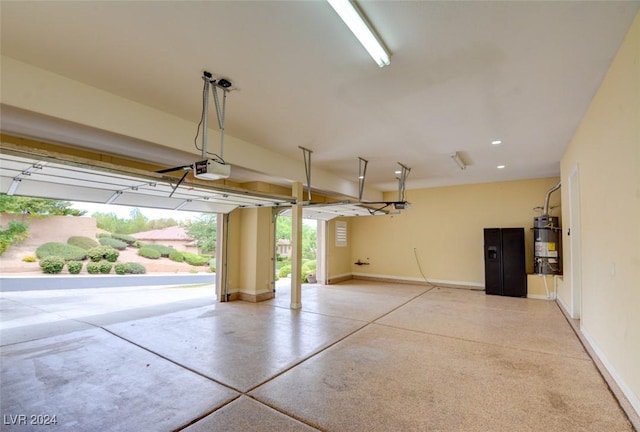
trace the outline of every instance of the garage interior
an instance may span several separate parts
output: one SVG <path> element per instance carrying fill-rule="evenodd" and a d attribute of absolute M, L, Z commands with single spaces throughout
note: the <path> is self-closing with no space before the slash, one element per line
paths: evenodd
<path fill-rule="evenodd" d="M 30 430 L 20 416 L 55 416 L 60 430 L 441 430 L 445 431 L 524 430 L 638 430 L 640 406 L 640 264 L 640 2 L 530 2 L 496 3 L 422 2 L 357 2 L 358 10 L 382 41 L 391 63 L 378 67 L 327 2 L 26 2 L 2 2 L 1 193 L 218 213 L 222 228 L 216 301 L 191 303 L 182 310 L 165 310 L 140 318 L 94 311 L 72 316 L 53 295 L 2 291 L 2 322 L 11 322 L 38 311 L 47 330 L 1 333 L 3 430 Z M 485 294 L 483 228 L 524 227 L 528 299 Z M 304 285 L 294 276 L 290 287 L 274 290 L 274 214 L 284 210 L 293 217 L 293 276 L 300 273 L 300 230 L 304 213 L 323 220 L 318 284 Z M 561 225 L 561 272 L 538 275 L 533 222 L 547 204 Z M 196 162 L 209 159 L 231 171 L 219 179 L 196 178 Z"/>

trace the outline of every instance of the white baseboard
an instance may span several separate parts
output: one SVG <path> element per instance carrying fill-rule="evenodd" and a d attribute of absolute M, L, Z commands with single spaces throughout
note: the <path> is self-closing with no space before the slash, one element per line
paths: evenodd
<path fill-rule="evenodd" d="M 557 296 L 556 301 L 561 305 L 564 310 L 565 313 L 570 317 L 572 317 L 571 310 L 571 309 L 566 303 L 561 296 Z"/>
<path fill-rule="evenodd" d="M 543 294 L 527 294 L 527 298 L 531 299 L 548 300 L 555 300 L 552 295 L 551 298 L 550 298 Z"/>
<path fill-rule="evenodd" d="M 598 346 L 593 339 L 582 327 L 580 331 L 604 367 L 618 386 L 638 416 L 640 416 L 640 399 L 625 382 L 608 359 L 602 350 Z"/>
<path fill-rule="evenodd" d="M 387 280 L 395 280 L 409 282 L 423 283 L 427 282 L 436 285 L 440 284 L 444 285 L 461 286 L 481 288 L 484 289 L 484 283 L 464 281 L 457 281 L 433 279 L 424 280 L 424 278 L 414 277 L 405 277 L 394 275 L 390 275 L 366 273 L 359 273 L 352 273 L 353 277 L 357 277 Z"/>

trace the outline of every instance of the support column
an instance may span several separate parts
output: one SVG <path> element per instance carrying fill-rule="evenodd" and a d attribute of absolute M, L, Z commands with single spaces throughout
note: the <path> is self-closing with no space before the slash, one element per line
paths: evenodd
<path fill-rule="evenodd" d="M 292 258 L 291 285 L 291 300 L 290 309 L 299 309 L 302 307 L 301 298 L 301 276 L 302 254 L 302 225 L 303 215 L 302 208 L 303 186 L 301 182 L 294 182 L 292 188 L 292 195 L 297 201 L 292 207 L 292 250 L 291 254 Z"/>
<path fill-rule="evenodd" d="M 216 222 L 217 226 L 216 251 L 216 296 L 218 302 L 224 302 L 228 301 L 228 247 L 228 226 L 229 214 L 218 214 Z"/>

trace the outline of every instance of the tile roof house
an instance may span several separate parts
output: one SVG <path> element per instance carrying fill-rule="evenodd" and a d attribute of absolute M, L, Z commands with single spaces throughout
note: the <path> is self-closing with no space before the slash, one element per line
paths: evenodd
<path fill-rule="evenodd" d="M 153 230 L 131 234 L 131 236 L 142 242 L 149 243 L 160 244 L 172 247 L 178 250 L 197 252 L 197 246 L 195 240 L 189 236 L 183 227 L 179 226 L 172 226 L 166 228 Z"/>

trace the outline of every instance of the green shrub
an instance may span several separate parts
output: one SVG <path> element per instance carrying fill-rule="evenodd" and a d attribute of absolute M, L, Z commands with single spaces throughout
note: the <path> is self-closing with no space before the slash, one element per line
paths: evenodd
<path fill-rule="evenodd" d="M 27 255 L 22 258 L 23 263 L 24 262 L 35 262 L 37 261 L 37 257 L 33 255 Z"/>
<path fill-rule="evenodd" d="M 104 246 L 105 249 L 104 254 L 104 258 L 111 263 L 116 262 L 119 256 L 119 251 L 110 247 L 106 246 Z"/>
<path fill-rule="evenodd" d="M 97 246 L 87 251 L 87 254 L 90 260 L 94 262 L 98 262 L 104 259 L 111 262 L 115 262 L 119 256 L 119 252 L 113 248 L 109 246 Z"/>
<path fill-rule="evenodd" d="M 158 259 L 161 257 L 161 253 L 154 249 L 146 247 L 145 247 L 138 249 L 138 255 L 149 259 Z"/>
<path fill-rule="evenodd" d="M 1 238 L 0 236 L 0 255 L 7 251 L 12 244 L 12 243 L 10 238 L 2 236 Z"/>
<path fill-rule="evenodd" d="M 120 250 L 125 250 L 128 245 L 126 242 L 112 238 L 111 238 L 104 237 L 99 239 L 99 243 L 104 246 L 109 246 L 115 249 Z"/>
<path fill-rule="evenodd" d="M 70 261 L 66 264 L 68 270 L 70 274 L 79 274 L 81 271 L 83 267 L 83 263 L 79 261 Z"/>
<path fill-rule="evenodd" d="M 111 271 L 113 264 L 110 262 L 106 261 L 102 261 L 98 263 L 99 272 L 103 274 L 109 274 Z"/>
<path fill-rule="evenodd" d="M 146 274 L 146 269 L 143 265 L 136 263 L 119 263 L 114 266 L 115 273 L 119 275 L 130 274 Z"/>
<path fill-rule="evenodd" d="M 92 262 L 97 262 L 101 261 L 104 257 L 104 246 L 98 246 L 93 248 L 92 248 L 87 251 L 87 255 Z"/>
<path fill-rule="evenodd" d="M 193 266 L 204 266 L 208 265 L 209 259 L 208 257 L 189 252 L 183 252 L 185 262 Z"/>
<path fill-rule="evenodd" d="M 316 260 L 309 260 L 303 264 L 301 268 L 301 272 L 303 275 L 312 273 L 313 274 L 317 273 L 316 272 Z"/>
<path fill-rule="evenodd" d="M 7 229 L 0 229 L 0 255 L 2 255 L 11 245 L 22 242 L 29 236 L 27 231 L 28 225 L 26 222 L 18 221 L 9 221 Z"/>
<path fill-rule="evenodd" d="M 159 244 L 146 244 L 145 243 L 144 248 L 148 248 L 153 249 L 159 252 L 160 253 L 162 257 L 169 257 L 170 253 L 174 251 L 175 251 L 175 249 L 171 247 Z"/>
<path fill-rule="evenodd" d="M 291 265 L 288 264 L 281 267 L 278 273 L 278 276 L 281 278 L 286 278 L 291 272 Z"/>
<path fill-rule="evenodd" d="M 42 269 L 44 273 L 51 274 L 56 274 L 61 272 L 65 265 L 65 261 L 62 257 L 50 255 L 45 257 L 40 260 L 39 264 Z"/>
<path fill-rule="evenodd" d="M 146 269 L 143 264 L 135 263 L 127 263 L 127 273 L 134 274 L 144 274 L 146 273 Z"/>
<path fill-rule="evenodd" d="M 89 274 L 99 274 L 100 272 L 100 263 L 98 262 L 90 262 L 86 264 L 86 269 Z"/>
<path fill-rule="evenodd" d="M 73 236 L 68 238 L 67 244 L 79 247 L 85 250 L 88 250 L 95 247 L 99 246 L 98 242 L 88 237 L 80 236 Z"/>
<path fill-rule="evenodd" d="M 36 250 L 36 256 L 40 259 L 50 256 L 58 256 L 62 258 L 66 261 L 73 260 L 81 261 L 87 257 L 87 251 L 79 247 L 63 243 L 53 242 L 49 242 L 39 246 Z"/>
<path fill-rule="evenodd" d="M 114 269 L 115 273 L 119 275 L 123 275 L 127 273 L 128 266 L 124 263 L 117 263 L 116 265 L 115 263 Z"/>
<path fill-rule="evenodd" d="M 111 238 L 111 234 L 109 233 L 99 233 L 95 236 L 99 239 L 102 238 Z"/>
<path fill-rule="evenodd" d="M 184 260 L 184 255 L 180 251 L 174 250 L 173 250 L 168 256 L 170 260 L 177 262 L 183 262 Z"/>
<path fill-rule="evenodd" d="M 128 244 L 128 245 L 132 245 L 136 243 L 137 239 L 131 236 L 123 234 L 119 234 L 115 233 L 110 236 L 114 239 L 122 241 Z"/>
<path fill-rule="evenodd" d="M 287 265 L 291 266 L 292 262 L 291 263 L 291 259 L 287 258 L 285 260 L 279 261 L 276 262 L 276 269 L 278 270 Z"/>
<path fill-rule="evenodd" d="M 210 261 L 209 259 L 209 263 L 210 271 L 213 273 L 215 273 L 217 268 L 216 265 L 216 261 L 215 259 L 211 259 Z"/>

